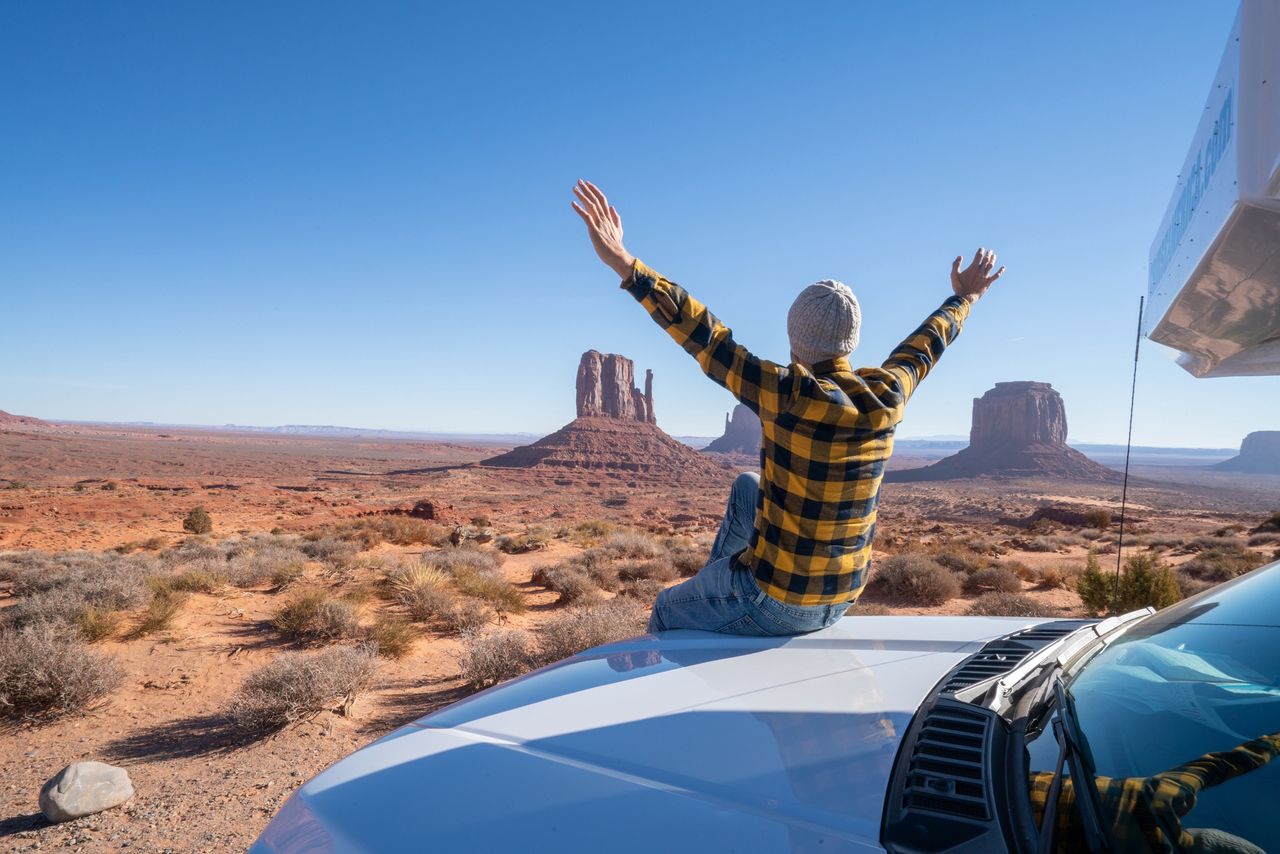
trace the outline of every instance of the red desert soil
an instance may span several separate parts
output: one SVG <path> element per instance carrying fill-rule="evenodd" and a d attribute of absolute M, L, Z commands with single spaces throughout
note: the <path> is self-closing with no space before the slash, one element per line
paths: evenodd
<path fill-rule="evenodd" d="M 356 701 L 348 717 L 330 711 L 257 742 L 240 743 L 218 715 L 245 675 L 291 647 L 266 623 L 285 595 L 265 588 L 192 595 L 171 629 L 144 639 L 103 641 L 94 647 L 117 656 L 127 671 L 125 685 L 96 710 L 50 722 L 10 725 L 0 737 L 0 850 L 68 847 L 76 850 L 229 851 L 244 850 L 294 788 L 344 755 L 397 727 L 468 693 L 459 676 L 458 640 L 423 630 L 406 658 L 382 662 L 379 685 Z M 660 534 L 690 534 L 704 547 L 717 524 L 735 468 L 699 483 L 642 472 L 549 472 L 476 466 L 505 448 L 358 439 L 270 436 L 217 431 L 25 426 L 0 430 L 0 550 L 108 549 L 162 537 L 150 549 L 182 542 L 181 518 L 194 506 L 203 505 L 214 519 L 213 539 L 271 530 L 300 534 L 429 500 L 451 519 L 487 524 L 499 535 L 537 527 L 566 530 L 596 519 Z M 1115 484 L 980 480 L 886 485 L 881 510 L 877 559 L 908 548 L 968 546 L 1031 566 L 1083 565 L 1087 545 L 1102 546 L 1104 564 L 1114 559 L 1113 531 L 1092 544 L 1068 528 L 1048 526 L 1043 533 L 1062 538 L 1049 552 L 1016 522 L 1047 502 L 1118 509 L 1119 489 Z M 1130 494 L 1131 532 L 1193 538 L 1235 526 L 1252 527 L 1275 503 L 1280 480 L 1152 471 Z M 137 793 L 124 807 L 62 825 L 49 826 L 36 814 L 39 785 L 66 764 L 89 758 L 127 766 Z M 562 535 L 541 551 L 504 557 L 503 573 L 521 589 L 529 609 L 508 624 L 532 628 L 559 610 L 555 595 L 529 582 L 534 568 L 580 552 L 582 543 Z M 960 597 L 935 608 L 902 607 L 879 595 L 873 578 L 863 601 L 901 613 L 964 613 L 974 597 Z M 1079 598 L 1068 590 L 1039 590 L 1024 582 L 1025 593 L 1057 615 L 1081 614 Z M 317 578 L 312 567 L 307 581 L 340 589 L 371 580 Z M 382 546 L 375 553 L 411 556 L 432 546 Z M 0 588 L 0 608 L 14 601 Z"/>

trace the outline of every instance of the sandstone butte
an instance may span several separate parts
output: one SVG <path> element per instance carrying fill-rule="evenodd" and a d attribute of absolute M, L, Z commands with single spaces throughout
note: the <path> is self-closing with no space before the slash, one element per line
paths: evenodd
<path fill-rule="evenodd" d="M 758 456 L 762 439 L 762 431 L 760 419 L 752 410 L 743 404 L 737 404 L 731 414 L 726 415 L 724 434 L 706 446 L 703 451 L 709 453 L 720 453 L 733 455 L 744 454 L 754 457 Z"/>
<path fill-rule="evenodd" d="M 731 470 L 724 463 L 705 456 L 669 436 L 657 426 L 653 398 L 653 373 L 647 370 L 644 392 L 635 387 L 633 362 L 622 356 L 589 350 L 581 356 L 576 383 L 576 418 L 559 430 L 531 444 L 482 461 L 481 466 L 529 469 L 626 473 L 664 480 L 708 479 L 722 481 Z"/>
<path fill-rule="evenodd" d="M 1268 474 L 1280 474 L 1280 431 L 1255 431 L 1247 435 L 1242 442 L 1239 453 L 1236 457 L 1218 464 L 1214 468 L 1225 471 L 1245 473 Z"/>
<path fill-rule="evenodd" d="M 947 480 L 986 476 L 1002 478 L 1026 478 L 1037 477 L 1101 483 L 1119 482 L 1121 474 L 1091 460 L 1066 444 L 1067 428 L 1065 405 L 1060 395 L 1047 383 L 1022 381 L 998 383 L 979 398 L 974 399 L 970 444 L 959 452 L 927 467 L 890 472 L 885 480 L 896 482 Z"/>

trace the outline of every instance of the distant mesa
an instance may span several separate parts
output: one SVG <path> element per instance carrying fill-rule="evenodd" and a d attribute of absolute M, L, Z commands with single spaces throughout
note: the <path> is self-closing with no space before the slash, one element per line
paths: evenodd
<path fill-rule="evenodd" d="M 1001 478 L 1043 478 L 1095 482 L 1119 482 L 1119 473 L 1091 460 L 1066 444 L 1067 428 L 1065 406 L 1061 397 L 1048 383 L 1023 381 L 998 383 L 974 402 L 969 447 L 930 466 L 887 473 L 886 480 L 896 482 L 948 480 L 986 476 Z"/>
<path fill-rule="evenodd" d="M 582 355 L 577 374 L 577 418 L 559 430 L 531 444 L 482 461 L 481 466 L 549 470 L 577 470 L 639 474 L 665 478 L 724 478 L 728 467 L 670 437 L 656 425 L 652 371 L 647 371 L 644 392 L 635 387 L 633 362 L 623 356 L 590 350 Z"/>
<path fill-rule="evenodd" d="M 731 414 L 726 416 L 724 434 L 703 448 L 703 453 L 719 453 L 733 455 L 745 455 L 757 456 L 761 446 L 762 432 L 760 418 L 744 404 L 737 404 Z"/>
<path fill-rule="evenodd" d="M 45 428 L 51 426 L 46 422 L 34 417 L 16 415 L 0 410 L 0 429 L 35 428 Z"/>
<path fill-rule="evenodd" d="M 1280 431 L 1255 431 L 1247 435 L 1242 442 L 1239 455 L 1214 466 L 1217 470 L 1245 473 L 1270 474 L 1280 474 Z"/>

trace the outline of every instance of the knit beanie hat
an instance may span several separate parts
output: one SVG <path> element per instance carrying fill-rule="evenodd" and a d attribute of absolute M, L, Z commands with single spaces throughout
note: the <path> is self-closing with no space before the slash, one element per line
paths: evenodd
<path fill-rule="evenodd" d="M 839 281 L 823 280 L 806 287 L 795 300 L 788 313 L 787 323 L 791 349 L 799 360 L 811 365 L 818 362 L 848 355 L 858 346 L 861 318 L 858 300 L 849 287 Z"/>

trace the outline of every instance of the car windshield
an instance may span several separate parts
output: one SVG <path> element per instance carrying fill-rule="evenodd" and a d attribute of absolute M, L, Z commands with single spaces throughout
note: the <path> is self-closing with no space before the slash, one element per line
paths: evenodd
<path fill-rule="evenodd" d="M 1218 599 L 1191 600 L 1143 621 L 1097 652 L 1070 676 L 1069 688 L 1086 748 L 1086 764 L 1091 768 L 1102 825 L 1112 837 L 1117 850 L 1280 850 L 1280 825 L 1270 813 L 1280 781 L 1280 733 L 1280 633 L 1277 600 L 1260 598 L 1280 585 L 1280 568 L 1257 575 L 1264 584 L 1238 586 Z M 1033 808 L 1039 818 L 1058 755 L 1058 745 L 1048 724 L 1028 747 Z M 1074 788 L 1068 784 L 1059 800 L 1056 841 L 1059 850 L 1073 849 L 1082 839 Z"/>

